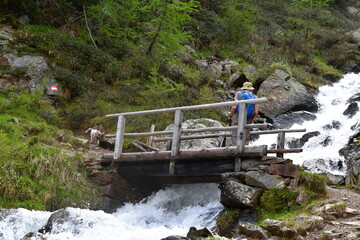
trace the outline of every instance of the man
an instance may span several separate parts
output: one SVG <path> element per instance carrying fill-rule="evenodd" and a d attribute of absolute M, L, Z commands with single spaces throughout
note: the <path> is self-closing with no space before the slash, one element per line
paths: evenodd
<path fill-rule="evenodd" d="M 257 98 L 257 96 L 252 92 L 254 89 L 251 82 L 244 82 L 241 91 L 236 92 L 234 100 L 237 101 Z M 255 118 L 258 114 L 258 108 L 257 104 L 248 104 L 247 119 L 247 123 L 249 124 L 254 122 Z M 231 121 L 231 126 L 237 126 L 238 124 L 239 112 L 239 108 L 236 104 L 235 106 L 232 106 L 230 112 L 228 121 L 232 120 Z M 232 145 L 236 145 L 237 129 L 236 129 L 232 131 Z M 246 140 L 245 142 L 246 146 L 249 142 L 250 136 L 250 129 L 246 128 L 245 130 Z"/>

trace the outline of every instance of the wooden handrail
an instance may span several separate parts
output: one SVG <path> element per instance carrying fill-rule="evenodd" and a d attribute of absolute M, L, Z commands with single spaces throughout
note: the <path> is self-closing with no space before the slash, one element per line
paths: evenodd
<path fill-rule="evenodd" d="M 255 99 L 236 101 L 179 107 L 159 109 L 143 111 L 122 113 L 109 114 L 105 117 L 117 117 L 118 121 L 116 134 L 109 134 L 104 137 L 109 138 L 116 138 L 115 145 L 115 150 L 112 156 L 113 161 L 136 161 L 141 158 L 146 159 L 160 159 L 169 161 L 169 175 L 176 175 L 175 166 L 178 159 L 189 157 L 203 156 L 207 154 L 217 154 L 221 155 L 228 151 L 226 154 L 233 154 L 235 157 L 235 171 L 240 171 L 242 162 L 240 157 L 244 157 L 249 150 L 249 146 L 245 146 L 246 140 L 246 132 L 252 128 L 266 129 L 268 125 L 264 120 L 265 123 L 247 124 L 247 105 L 267 102 L 267 98 L 259 98 Z M 195 129 L 182 129 L 183 115 L 185 111 L 211 109 L 222 107 L 240 106 L 240 110 L 238 114 L 238 126 L 216 127 L 210 127 Z M 132 133 L 125 133 L 125 125 L 127 116 L 139 116 L 149 114 L 165 113 L 166 112 L 174 112 L 174 129 L 165 131 L 155 131 L 155 125 L 152 126 L 150 132 Z M 231 147 L 215 149 L 207 149 L 191 151 L 180 151 L 180 142 L 183 140 L 223 137 L 231 136 L 231 131 L 237 131 L 236 145 Z M 305 132 L 307 129 L 276 129 L 270 130 L 249 131 L 251 135 L 270 134 L 278 134 L 278 138 L 277 149 L 266 151 L 265 144 L 262 151 L 258 150 L 257 154 L 276 153 L 278 157 L 283 157 L 283 153 L 296 152 L 302 151 L 299 149 L 285 149 L 285 133 L 298 132 Z M 123 153 L 122 150 L 125 137 L 148 137 L 149 145 L 140 142 L 134 141 L 134 145 L 145 152 L 147 148 L 158 152 L 148 153 L 150 152 L 136 153 Z M 156 149 L 151 149 L 151 142 L 159 142 L 162 141 L 171 141 L 171 147 L 170 151 L 159 151 Z M 154 136 L 165 136 L 161 138 L 152 137 Z M 207 133 L 208 134 L 195 134 L 198 133 Z M 191 135 L 183 135 L 185 134 L 193 134 Z"/>
<path fill-rule="evenodd" d="M 193 110 L 200 110 L 217 108 L 222 107 L 230 107 L 235 105 L 246 104 L 256 104 L 268 102 L 266 98 L 257 98 L 255 99 L 244 100 L 238 101 L 231 101 L 219 103 L 215 103 L 199 105 L 188 106 L 180 107 L 168 108 L 151 110 L 132 112 L 121 113 L 111 114 L 106 115 L 106 117 L 117 117 L 121 115 L 126 116 L 144 115 L 148 114 L 152 114 L 168 112 L 174 112 L 178 110 L 184 111 Z"/>

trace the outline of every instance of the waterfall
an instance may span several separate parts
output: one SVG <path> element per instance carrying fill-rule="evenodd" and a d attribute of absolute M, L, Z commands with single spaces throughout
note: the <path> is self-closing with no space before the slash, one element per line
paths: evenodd
<path fill-rule="evenodd" d="M 360 112 L 358 112 L 351 118 L 343 114 L 349 105 L 348 98 L 360 93 L 360 74 L 346 74 L 339 82 L 335 83 L 331 86 L 321 86 L 316 97 L 320 106 L 319 111 L 315 113 L 316 119 L 311 121 L 306 121 L 301 124 L 296 124 L 291 127 L 293 129 L 299 129 L 306 128 L 307 133 L 317 131 L 321 134 L 317 136 L 311 137 L 302 148 L 304 152 L 300 153 L 285 154 L 285 157 L 293 160 L 295 164 L 301 165 L 310 171 L 316 173 L 321 173 L 328 172 L 337 175 L 344 175 L 346 171 L 346 167 L 343 157 L 339 155 L 339 150 L 347 144 L 350 136 L 355 133 L 350 128 L 360 121 Z M 277 135 L 264 135 L 252 145 L 264 144 L 269 145 L 276 142 Z M 286 141 L 288 143 L 295 138 L 299 138 L 306 133 L 286 133 Z"/>
<path fill-rule="evenodd" d="M 68 240 L 76 239 L 91 240 L 110 240 L 114 239 L 131 240 L 159 240 L 171 235 L 177 235 L 186 236 L 190 227 L 202 228 L 206 227 L 210 228 L 214 226 L 214 218 L 223 208 L 219 201 L 220 193 L 217 184 L 191 184 L 187 185 L 174 185 L 166 188 L 155 193 L 138 204 L 126 204 L 111 215 L 102 211 L 93 211 L 85 209 L 71 208 L 66 209 L 70 214 L 68 222 L 53 226 L 51 233 L 48 233 L 41 237 L 34 239 L 61 240 L 65 239 Z M 29 232 L 36 232 L 45 225 L 51 214 L 50 212 L 31 211 L 23 209 L 13 209 L 15 210 L 0 211 L 0 239 L 7 240 L 16 240 L 20 239 Z"/>
<path fill-rule="evenodd" d="M 94 211 L 85 209 L 71 208 L 66 209 L 70 214 L 68 221 L 61 224 L 55 224 L 51 232 L 41 236 L 35 237 L 31 239 L 64 240 L 82 239 L 91 240 L 110 240 L 114 239 L 131 240 L 157 240 L 172 235 L 178 235 L 185 236 L 190 227 L 203 228 L 210 228 L 214 226 L 214 218 L 224 207 L 219 203 L 220 193 L 217 184 L 192 184 L 188 185 L 173 185 L 157 192 L 137 204 L 127 204 L 120 208 L 115 213 L 109 214 L 102 211 Z M 319 135 L 311 138 L 303 147 L 303 153 L 285 154 L 285 158 L 293 159 L 295 164 L 301 164 L 307 167 L 311 172 L 331 172 L 335 174 L 345 174 L 345 168 L 344 159 L 337 153 L 347 142 L 349 138 L 353 133 L 351 129 L 360 119 L 360 112 L 350 118 L 342 114 L 349 104 L 348 99 L 354 95 L 360 93 L 360 75 L 354 74 L 348 74 L 332 86 L 324 86 L 320 88 L 317 97 L 320 107 L 315 120 L 294 125 L 290 128 L 306 128 L 307 132 L 320 131 Z M 0 213 L 0 240 L 16 240 L 20 239 L 29 232 L 36 232 L 46 224 L 52 212 L 31 211 L 24 209 L 3 210 Z M 260 139 L 251 144 L 267 144 L 276 143 L 276 135 L 263 135 Z M 299 138 L 305 133 L 286 133 L 288 143 L 295 138 Z"/>

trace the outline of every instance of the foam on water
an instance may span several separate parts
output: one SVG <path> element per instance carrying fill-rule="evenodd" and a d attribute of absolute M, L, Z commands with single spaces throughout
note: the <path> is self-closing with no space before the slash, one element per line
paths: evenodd
<path fill-rule="evenodd" d="M 85 209 L 67 208 L 70 216 L 67 222 L 53 226 L 52 231 L 44 236 L 32 239 L 63 240 L 72 240 L 76 239 L 85 240 L 157 240 L 172 235 L 178 235 L 185 236 L 190 227 L 194 226 L 198 228 L 206 227 L 211 228 L 214 224 L 214 218 L 223 208 L 219 201 L 220 192 L 216 184 L 193 184 L 191 185 L 175 185 L 159 191 L 138 204 L 128 204 L 118 209 L 114 214 L 109 214 L 102 211 L 93 211 Z M 305 122 L 301 125 L 295 125 L 291 128 L 306 128 L 307 132 L 318 131 L 322 134 L 312 138 L 304 145 L 302 153 L 288 154 L 284 156 L 293 159 L 296 164 L 310 163 L 308 167 L 313 171 L 329 171 L 334 173 L 343 174 L 345 169 L 339 167 L 339 163 L 344 161 L 338 152 L 347 142 L 352 133 L 351 127 L 360 120 L 360 112 L 350 119 L 342 114 L 348 105 L 347 100 L 356 93 L 360 93 L 360 76 L 356 74 L 348 74 L 340 81 L 332 86 L 320 87 L 317 99 L 320 104 L 320 110 L 316 114 L 317 120 Z M 16 209 L 12 210 L 0 210 L 0 240 L 16 240 L 20 239 L 29 232 L 36 232 L 46 224 L 52 212 L 31 211 L 23 209 Z M 276 143 L 276 135 L 264 135 L 253 144 L 267 144 Z M 339 129 L 324 129 L 325 125 L 334 123 L 332 121 L 338 121 L 342 124 Z M 304 133 L 287 133 L 287 139 L 294 137 L 300 138 Z M 329 144 L 325 147 L 319 143 L 330 138 Z M 319 164 L 319 158 L 325 164 Z M 312 167 L 311 163 L 316 163 Z"/>
<path fill-rule="evenodd" d="M 174 185 L 159 191 L 139 204 L 128 204 L 118 209 L 114 214 L 109 214 L 102 211 L 93 211 L 85 209 L 71 208 L 66 208 L 70 213 L 70 217 L 67 222 L 53 226 L 51 233 L 44 236 L 48 240 L 78 239 L 89 240 L 110 240 L 114 239 L 131 240 L 157 240 L 172 235 L 180 235 L 185 236 L 190 227 L 194 226 L 198 228 L 208 227 L 211 228 L 214 224 L 214 218 L 223 208 L 219 201 L 219 190 L 217 184 L 193 184 L 189 185 Z M 51 214 L 50 212 L 42 212 L 30 211 L 23 209 L 17 209 L 0 221 L 0 239 L 12 240 L 19 239 L 29 232 L 36 232 L 46 224 L 47 220 Z"/>
<path fill-rule="evenodd" d="M 317 118 L 312 121 L 307 121 L 302 124 L 295 124 L 290 128 L 297 129 L 306 128 L 307 132 L 319 131 L 320 135 L 310 138 L 303 147 L 303 153 L 285 154 L 285 157 L 294 160 L 294 164 L 303 164 L 313 172 L 330 172 L 334 174 L 345 174 L 346 168 L 343 157 L 339 155 L 339 150 L 347 144 L 350 136 L 355 133 L 351 130 L 351 126 L 355 125 L 360 119 L 360 111 L 354 117 L 350 118 L 342 114 L 349 106 L 348 99 L 354 95 L 360 93 L 360 74 L 347 74 L 338 82 L 330 86 L 324 86 L 319 88 L 319 92 L 317 96 L 317 100 L 320 105 L 319 111 L 315 114 Z M 263 135 L 261 138 L 252 144 L 265 144 L 269 145 L 276 142 L 277 135 Z M 286 139 L 290 140 L 293 138 L 300 138 L 305 133 L 286 133 Z M 332 125 L 336 121 L 340 123 L 339 129 L 333 128 L 323 128 L 327 125 Z M 327 145 L 323 143 L 326 141 Z"/>

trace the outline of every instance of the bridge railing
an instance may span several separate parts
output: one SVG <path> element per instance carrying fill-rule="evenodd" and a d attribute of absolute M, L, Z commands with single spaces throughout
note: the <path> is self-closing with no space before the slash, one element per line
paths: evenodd
<path fill-rule="evenodd" d="M 158 141 L 171 141 L 170 157 L 175 158 L 179 153 L 181 140 L 193 139 L 211 137 L 218 137 L 222 135 L 230 137 L 231 133 L 221 134 L 190 135 L 184 136 L 181 135 L 187 133 L 214 132 L 229 132 L 237 130 L 236 144 L 235 149 L 235 153 L 243 153 L 245 149 L 246 135 L 244 132 L 246 128 L 266 128 L 267 124 L 247 124 L 246 118 L 247 108 L 247 104 L 259 104 L 267 102 L 267 98 L 258 98 L 249 100 L 233 101 L 181 107 L 159 109 L 143 111 L 121 113 L 105 115 L 108 117 L 116 117 L 118 118 L 116 135 L 106 135 L 106 137 L 112 138 L 112 137 L 116 138 L 115 143 L 115 147 L 113 157 L 114 160 L 119 160 L 123 154 L 123 146 L 125 137 L 149 137 L 165 135 L 172 136 L 155 139 Z M 235 105 L 241 106 L 240 107 L 239 117 L 237 126 L 223 127 L 210 127 L 199 129 L 182 129 L 183 115 L 184 111 L 201 110 L 211 109 L 234 106 Z M 151 114 L 165 113 L 166 112 L 174 112 L 174 127 L 172 131 L 154 131 L 138 133 L 125 133 L 126 118 L 129 116 L 135 116 Z M 276 153 L 278 157 L 283 157 L 283 154 L 287 152 L 294 152 L 301 151 L 298 149 L 285 149 L 285 132 L 303 132 L 307 130 L 303 129 L 280 129 L 278 130 L 274 130 L 254 131 L 249 134 L 278 134 L 278 142 L 276 150 L 267 150 L 268 153 Z M 174 161 L 170 161 L 170 172 L 171 172 L 175 163 Z"/>

